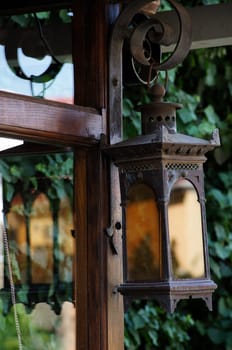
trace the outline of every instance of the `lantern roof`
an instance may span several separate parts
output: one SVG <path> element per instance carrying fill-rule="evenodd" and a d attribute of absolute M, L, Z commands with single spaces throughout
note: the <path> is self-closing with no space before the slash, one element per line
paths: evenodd
<path fill-rule="evenodd" d="M 106 148 L 107 153 L 110 153 L 114 160 L 125 161 L 125 159 L 134 158 L 151 158 L 155 156 L 176 155 L 188 156 L 190 155 L 200 157 L 209 151 L 220 145 L 219 131 L 216 128 L 213 132 L 210 140 L 206 140 L 178 133 L 176 129 L 176 110 L 182 108 L 182 104 L 162 101 L 166 91 L 164 87 L 157 82 L 150 90 L 152 101 L 147 104 L 139 106 L 137 110 L 141 111 L 142 129 L 142 134 L 134 138 L 119 142 Z"/>
<path fill-rule="evenodd" d="M 150 157 L 165 155 L 169 155 L 196 156 L 200 157 L 204 155 L 209 151 L 220 145 L 219 130 L 215 129 L 212 134 L 210 140 L 207 140 L 190 136 L 183 134 L 170 132 L 166 126 L 163 125 L 152 134 L 140 135 L 134 138 L 123 141 L 110 146 L 103 147 L 106 153 L 110 154 L 114 160 L 124 160 L 131 157 L 136 158 L 143 156 Z"/>

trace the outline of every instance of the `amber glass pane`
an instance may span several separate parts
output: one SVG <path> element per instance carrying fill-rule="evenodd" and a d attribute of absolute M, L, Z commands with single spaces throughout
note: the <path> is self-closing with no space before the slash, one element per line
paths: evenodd
<path fill-rule="evenodd" d="M 171 245 L 173 272 L 174 278 L 199 278 L 204 276 L 204 259 L 202 233 L 202 225 L 200 203 L 198 202 L 196 190 L 190 182 L 184 179 L 180 179 L 175 184 L 171 192 L 168 210 L 169 222 L 169 229 Z"/>
<path fill-rule="evenodd" d="M 151 188 L 144 184 L 138 184 L 131 187 L 129 191 L 127 204 L 126 207 L 126 230 L 127 252 L 127 279 L 131 281 L 136 280 L 154 280 L 160 278 L 161 265 L 160 262 L 160 244 L 159 215 L 154 193 Z"/>
<path fill-rule="evenodd" d="M 53 221 L 52 214 L 50 208 L 50 203 L 48 199 L 44 194 L 40 194 L 36 199 L 33 204 L 30 219 L 30 237 L 31 259 L 31 269 L 32 283 L 51 283 L 53 280 Z"/>

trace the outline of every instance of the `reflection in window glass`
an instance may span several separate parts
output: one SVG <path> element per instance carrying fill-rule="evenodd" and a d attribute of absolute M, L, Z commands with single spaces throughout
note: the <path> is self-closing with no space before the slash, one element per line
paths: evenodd
<path fill-rule="evenodd" d="M 3 237 L 3 230 L 2 230 L 4 222 L 3 213 L 3 191 L 2 180 L 2 176 L 0 172 L 0 289 L 4 288 L 4 256 Z"/>
<path fill-rule="evenodd" d="M 32 283 L 53 283 L 53 263 L 54 265 L 53 256 L 54 243 L 53 240 L 53 221 L 52 214 L 49 201 L 45 194 L 39 194 L 36 198 L 32 205 L 30 217 L 30 223 L 29 227 L 30 237 L 29 237 L 31 265 L 31 279 Z"/>
<path fill-rule="evenodd" d="M 1 78 L 0 85 L 0 90 L 32 96 L 69 103 L 73 103 L 73 94 L 74 88 L 73 75 L 72 52 L 71 25 L 72 15 L 69 9 L 61 9 L 58 11 L 47 11 L 35 13 L 19 14 L 15 16 L 4 16 L 0 17 L 0 29 L 4 36 L 0 46 L 0 74 Z"/>
<path fill-rule="evenodd" d="M 14 251 L 15 257 L 15 261 L 17 268 L 13 269 L 13 279 L 16 284 L 22 284 L 27 283 L 29 277 L 27 269 L 27 255 L 28 250 L 27 239 L 27 231 L 26 218 L 24 215 L 24 206 L 22 197 L 20 194 L 16 194 L 11 201 L 11 205 L 9 211 L 7 215 L 8 231 L 8 236 L 10 249 Z"/>
<path fill-rule="evenodd" d="M 60 261 L 59 266 L 59 279 L 64 282 L 70 282 L 73 280 L 73 276 L 72 272 L 73 268 L 73 253 L 74 249 L 73 244 L 73 239 L 70 239 L 70 234 L 74 226 L 73 220 L 72 209 L 70 201 L 67 196 L 61 199 L 60 203 L 58 219 L 59 234 L 58 238 L 59 258 Z"/>
<path fill-rule="evenodd" d="M 19 323 L 23 346 L 23 350 L 75 350 L 75 309 L 72 303 L 68 302 L 64 302 L 60 313 L 56 314 L 47 303 L 40 303 L 36 304 L 32 312 L 28 314 L 27 310 L 23 304 L 17 304 L 17 313 L 19 317 L 20 323 Z M 19 349 L 14 321 L 14 312 L 12 307 L 6 315 L 4 313 L 4 303 L 0 298 L 0 317 L 1 323 L 6 325 L 5 330 L 0 332 L 0 336 L 1 350 L 14 350 Z"/>
<path fill-rule="evenodd" d="M 169 206 L 168 205 L 169 226 L 169 230 L 172 256 L 173 274 L 175 278 L 200 278 L 204 276 L 204 257 L 203 252 L 202 229 L 201 210 L 196 191 L 193 185 L 188 181 L 184 179 L 180 179 L 175 184 L 171 192 Z"/>
<path fill-rule="evenodd" d="M 136 280 L 152 280 L 159 279 L 161 274 L 160 249 L 160 237 L 159 214 L 153 190 L 145 184 L 138 184 L 132 186 L 129 191 L 126 209 L 126 230 L 127 252 L 127 279 L 131 281 Z"/>
<path fill-rule="evenodd" d="M 45 350 L 49 349 L 66 350 L 75 350 L 75 309 L 73 303 L 73 270 L 74 240 L 71 234 L 73 227 L 73 211 L 72 207 L 73 185 L 73 156 L 72 152 L 15 156 L 8 156 L 0 159 L 0 172 L 3 178 L 0 195 L 1 205 L 5 215 L 4 219 L 7 230 L 13 276 L 22 337 L 25 350 Z M 0 338 L 1 350 L 11 350 L 10 344 L 14 344 L 14 349 L 18 348 L 14 314 L 11 304 L 11 300 L 8 265 L 1 248 L 0 253 L 0 322 L 7 324 L 7 332 L 0 332 Z M 3 216 L 0 223 L 3 224 Z"/>

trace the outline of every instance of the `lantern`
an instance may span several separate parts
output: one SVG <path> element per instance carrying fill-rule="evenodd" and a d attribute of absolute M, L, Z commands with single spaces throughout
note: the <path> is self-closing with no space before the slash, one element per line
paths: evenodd
<path fill-rule="evenodd" d="M 210 310 L 212 309 L 212 294 L 217 285 L 210 279 L 210 272 L 207 242 L 207 236 L 203 165 L 206 160 L 205 154 L 220 144 L 218 130 L 214 131 L 211 140 L 205 140 L 178 133 L 176 129 L 176 110 L 182 108 L 180 104 L 166 102 L 162 101 L 166 90 L 157 83 L 152 87 L 153 101 L 147 105 L 140 106 L 142 122 L 142 135 L 111 145 L 104 146 L 104 151 L 110 156 L 114 163 L 118 167 L 120 180 L 121 202 L 123 214 L 123 254 L 124 280 L 118 287 L 118 291 L 125 296 L 132 298 L 154 298 L 169 311 L 173 312 L 179 300 L 190 298 L 202 298 Z"/>

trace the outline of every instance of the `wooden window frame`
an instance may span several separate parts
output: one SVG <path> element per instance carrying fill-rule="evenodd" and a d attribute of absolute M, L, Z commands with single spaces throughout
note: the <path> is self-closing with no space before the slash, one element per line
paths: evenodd
<path fill-rule="evenodd" d="M 117 238 L 117 245 L 118 255 L 113 255 L 104 232 L 105 228 L 111 225 L 110 209 L 118 220 L 119 212 L 119 191 L 117 175 L 114 168 L 110 168 L 100 149 L 101 133 L 105 134 L 108 139 L 113 132 L 119 132 L 110 128 L 109 121 L 112 117 L 109 105 L 114 105 L 110 99 L 115 97 L 110 93 L 109 84 L 109 55 L 108 51 L 109 35 L 111 28 L 108 11 L 110 6 L 110 1 L 104 0 L 33 0 L 22 0 L 18 9 L 11 1 L 0 5 L 0 14 L 5 15 L 58 8 L 72 7 L 73 13 L 72 31 L 74 75 L 74 105 L 67 105 L 23 96 L 18 94 L 0 93 L 0 134 L 24 139 L 31 141 L 72 147 L 75 157 L 74 173 L 75 181 L 74 185 L 76 246 L 75 282 L 76 322 L 76 349 L 81 350 L 120 350 L 124 349 L 123 297 L 115 291 L 115 286 L 119 285 L 122 279 L 122 261 L 121 238 Z M 229 15 L 231 11 L 232 4 L 221 4 L 213 6 L 202 6 L 190 11 L 193 21 L 193 48 L 231 45 L 232 41 L 231 22 Z M 117 109 L 117 115 L 121 115 L 121 110 Z M 117 7 L 124 1 L 118 1 Z"/>
<path fill-rule="evenodd" d="M 119 284 L 121 277 L 121 254 L 113 256 L 108 243 L 108 239 L 104 233 L 105 228 L 110 225 L 110 185 L 109 176 L 110 172 L 107 160 L 103 158 L 100 148 L 101 134 L 107 135 L 107 118 L 106 114 L 107 106 L 107 31 L 106 4 L 104 0 L 96 1 L 89 0 L 85 1 L 77 0 L 73 6 L 74 17 L 72 27 L 74 78 L 74 97 L 75 105 L 70 105 L 7 92 L 0 92 L 0 135 L 18 138 L 28 141 L 52 145 L 71 147 L 74 153 L 74 223 L 76 235 L 75 278 L 76 332 L 76 349 L 81 350 L 118 350 L 124 348 L 124 325 L 123 300 L 121 295 L 114 290 L 115 285 Z M 5 7 L 1 13 L 25 13 L 31 10 L 38 11 L 45 9 L 43 5 L 39 6 L 39 1 L 35 1 L 35 6 L 24 6 L 20 9 Z M 118 187 L 114 185 L 115 196 L 118 192 Z"/>

